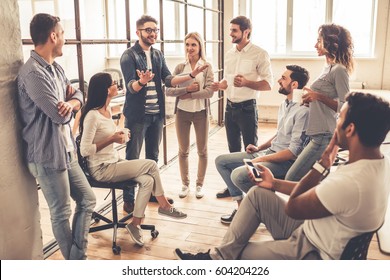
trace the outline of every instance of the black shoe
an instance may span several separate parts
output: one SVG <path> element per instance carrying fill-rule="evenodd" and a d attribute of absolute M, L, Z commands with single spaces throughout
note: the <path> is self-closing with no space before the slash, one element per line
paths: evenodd
<path fill-rule="evenodd" d="M 231 196 L 229 191 L 228 188 L 225 189 L 217 193 L 216 196 L 218 198 L 222 198 L 229 197 Z"/>
<path fill-rule="evenodd" d="M 209 253 L 211 251 L 209 250 L 205 253 L 200 253 L 194 254 L 188 253 L 184 253 L 178 248 L 174 250 L 174 254 L 176 255 L 178 259 L 183 260 L 212 260 Z"/>
<path fill-rule="evenodd" d="M 124 202 L 123 205 L 123 210 L 129 214 L 133 213 L 134 209 L 134 203 L 132 202 Z"/>
<path fill-rule="evenodd" d="M 225 215 L 221 216 L 221 222 L 224 224 L 230 224 L 232 221 L 237 211 L 236 208 L 232 213 L 232 214 Z"/>
<path fill-rule="evenodd" d="M 158 202 L 155 196 L 151 195 L 149 201 L 149 202 L 158 203 Z M 167 201 L 172 205 L 174 202 L 174 200 L 172 198 L 166 197 Z"/>

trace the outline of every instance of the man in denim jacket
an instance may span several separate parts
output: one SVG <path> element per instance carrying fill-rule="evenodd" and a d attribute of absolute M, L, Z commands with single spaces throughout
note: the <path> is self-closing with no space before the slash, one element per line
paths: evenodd
<path fill-rule="evenodd" d="M 163 123 L 165 115 L 165 101 L 162 86 L 163 82 L 169 87 L 174 86 L 186 81 L 192 80 L 198 74 L 204 70 L 207 66 L 198 67 L 186 75 L 172 76 L 166 64 L 163 53 L 159 50 L 153 48 L 152 45 L 155 44 L 159 30 L 157 27 L 158 21 L 152 17 L 144 14 L 136 23 L 137 30 L 136 33 L 139 38 L 135 45 L 125 51 L 122 56 L 120 62 L 125 81 L 127 92 L 124 106 L 125 126 L 131 130 L 131 138 L 126 147 L 126 159 L 130 160 L 139 158 L 140 152 L 145 138 L 145 158 L 158 161 L 159 151 L 159 147 L 162 136 Z M 134 197 L 134 189 L 124 191 L 124 210 L 127 212 L 132 212 Z"/>

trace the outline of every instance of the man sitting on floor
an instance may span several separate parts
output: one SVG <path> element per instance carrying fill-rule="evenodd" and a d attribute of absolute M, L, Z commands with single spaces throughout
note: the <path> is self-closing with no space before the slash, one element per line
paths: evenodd
<path fill-rule="evenodd" d="M 309 79 L 309 74 L 307 70 L 297 65 L 287 65 L 286 70 L 278 81 L 280 87 L 278 92 L 287 97 L 279 107 L 277 132 L 273 137 L 261 145 L 257 147 L 251 144 L 246 147 L 246 152 L 238 152 L 221 155 L 217 157 L 215 161 L 217 169 L 225 182 L 232 197 L 233 201 L 237 201 L 238 207 L 243 199 L 243 193 L 240 188 L 249 189 L 253 184 L 248 176 L 246 167 L 244 165 L 243 159 L 250 159 L 253 163 L 260 162 L 271 170 L 276 178 L 283 179 L 296 158 L 302 150 L 304 141 L 309 109 L 297 102 L 292 102 L 294 89 L 302 89 L 307 83 Z M 221 222 L 225 224 L 230 224 L 237 210 L 235 210 L 230 214 L 221 217 Z"/>
<path fill-rule="evenodd" d="M 370 94 L 352 93 L 347 96 L 346 101 L 341 110 L 333 137 L 320 159 L 299 183 L 275 179 L 267 167 L 257 165 L 262 171 L 263 182 L 257 183 L 258 187 L 252 187 L 243 201 L 220 246 L 216 247 L 212 252 L 195 254 L 184 253 L 178 248 L 174 253 L 181 259 L 187 260 L 194 259 L 339 259 L 345 246 L 350 239 L 363 233 L 377 230 L 383 223 L 390 190 L 390 160 L 381 154 L 380 146 L 390 129 L 390 110 L 389 103 Z M 274 239 L 273 241 L 253 242 L 248 241 L 261 223 L 264 223 Z M 349 150 L 349 161 L 326 177 L 335 159 L 339 147 Z M 273 192 L 276 191 L 291 195 L 287 203 Z"/>

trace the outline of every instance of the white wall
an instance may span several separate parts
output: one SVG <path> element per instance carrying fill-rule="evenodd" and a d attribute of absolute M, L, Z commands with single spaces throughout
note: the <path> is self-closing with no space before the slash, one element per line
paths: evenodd
<path fill-rule="evenodd" d="M 28 172 L 22 160 L 22 145 L 20 128 L 17 117 L 17 91 L 15 78 L 23 61 L 21 38 L 19 24 L 19 12 L 16 0 L 1 0 L 0 5 L 0 38 L 4 38 L 0 42 L 0 124 L 0 153 L 1 157 L 0 168 L 0 259 L 42 259 L 42 238 L 39 222 L 38 199 L 36 182 Z"/>

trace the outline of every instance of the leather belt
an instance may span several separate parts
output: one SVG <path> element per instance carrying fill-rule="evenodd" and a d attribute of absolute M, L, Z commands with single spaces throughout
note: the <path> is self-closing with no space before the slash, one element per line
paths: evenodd
<path fill-rule="evenodd" d="M 246 106 L 252 105 L 256 105 L 256 100 L 254 99 L 247 100 L 242 102 L 231 102 L 228 98 L 227 103 L 227 105 L 233 108 L 242 108 Z"/>

